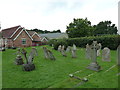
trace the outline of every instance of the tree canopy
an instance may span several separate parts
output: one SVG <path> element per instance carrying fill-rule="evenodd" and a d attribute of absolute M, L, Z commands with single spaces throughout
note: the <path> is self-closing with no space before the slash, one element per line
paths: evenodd
<path fill-rule="evenodd" d="M 61 30 L 60 29 L 51 31 L 46 30 L 42 30 L 35 28 L 36 29 L 31 29 L 31 31 L 34 31 L 38 33 L 61 33 Z"/>
<path fill-rule="evenodd" d="M 91 24 L 90 20 L 89 22 L 87 18 L 83 19 L 82 18 L 78 19 L 80 18 L 76 19 L 74 17 L 73 22 L 70 23 L 67 27 L 67 28 L 66 32 L 70 38 L 81 37 L 88 36 L 89 34 L 89 32 L 87 31 L 91 30 L 92 26 L 91 28 Z"/>
<path fill-rule="evenodd" d="M 95 29 L 94 34 L 96 35 L 109 34 L 117 34 L 117 30 L 118 31 L 116 26 L 115 25 L 114 23 L 113 25 L 111 21 L 102 21 L 100 22 L 96 25 L 94 25 Z"/>
<path fill-rule="evenodd" d="M 113 25 L 111 21 L 102 21 L 100 22 L 96 25 L 94 25 L 92 26 L 90 21 L 86 18 L 84 19 L 80 18 L 76 19 L 74 17 L 73 22 L 69 23 L 69 25 L 65 28 L 67 28 L 66 32 L 70 38 L 75 38 L 79 37 L 92 36 L 100 35 L 111 34 L 117 34 L 117 30 L 118 31 L 116 26 L 115 25 L 114 23 Z"/>

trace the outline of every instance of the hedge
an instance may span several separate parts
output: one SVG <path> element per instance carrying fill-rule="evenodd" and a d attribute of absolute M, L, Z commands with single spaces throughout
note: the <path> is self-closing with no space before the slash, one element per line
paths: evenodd
<path fill-rule="evenodd" d="M 116 50 L 118 46 L 120 43 L 120 35 L 107 35 L 105 36 L 95 36 L 87 37 L 75 38 L 61 39 L 53 39 L 49 41 L 49 43 L 50 47 L 53 43 L 54 47 L 54 49 L 57 50 L 58 46 L 61 45 L 65 45 L 65 49 L 67 46 L 72 46 L 74 44 L 78 47 L 85 48 L 87 43 L 90 44 L 92 44 L 93 40 L 96 40 L 97 42 L 102 44 L 102 48 L 107 47 L 111 49 L 112 50 Z"/>

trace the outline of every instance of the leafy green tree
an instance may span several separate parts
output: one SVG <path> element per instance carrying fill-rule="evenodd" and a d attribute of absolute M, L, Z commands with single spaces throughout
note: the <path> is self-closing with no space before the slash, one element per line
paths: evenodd
<path fill-rule="evenodd" d="M 81 18 L 75 19 L 74 17 L 73 22 L 70 23 L 67 27 L 66 33 L 67 33 L 70 38 L 82 37 L 91 35 L 90 30 L 94 30 L 93 29 L 91 25 L 91 24 L 90 20 L 89 22 L 87 18 L 83 19 Z"/>
<path fill-rule="evenodd" d="M 94 26 L 95 28 L 94 34 L 97 35 L 110 34 L 117 34 L 117 30 L 118 31 L 116 26 L 115 25 L 114 23 L 113 25 L 111 21 L 102 21 L 100 22 L 96 25 Z"/>

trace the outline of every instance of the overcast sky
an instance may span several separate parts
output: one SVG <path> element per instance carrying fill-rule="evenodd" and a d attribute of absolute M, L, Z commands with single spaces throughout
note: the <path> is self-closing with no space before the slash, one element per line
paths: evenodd
<path fill-rule="evenodd" d="M 2 29 L 8 28 L 14 26 L 21 25 L 21 26 L 26 28 L 27 29 L 32 29 L 37 28 L 43 30 L 50 30 L 50 31 L 59 29 L 63 32 L 67 31 L 66 30 L 66 25 L 73 21 L 73 18 L 84 18 L 84 20 L 86 16 L 91 22 L 93 26 L 99 23 L 100 21 L 111 20 L 114 25 L 115 23 L 117 27 L 118 25 L 118 1 L 120 0 L 0 0 L 0 21 Z"/>

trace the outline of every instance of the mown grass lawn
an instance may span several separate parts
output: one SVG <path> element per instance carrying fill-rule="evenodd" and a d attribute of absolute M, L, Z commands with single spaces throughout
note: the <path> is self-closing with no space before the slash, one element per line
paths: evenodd
<path fill-rule="evenodd" d="M 117 56 L 116 51 L 112 51 L 111 49 L 111 62 L 103 62 L 99 56 L 97 60 L 102 69 L 100 72 L 95 73 L 93 72 L 96 72 L 88 69 L 86 69 L 86 68 L 91 61 L 85 58 L 85 49 L 81 48 L 78 48 L 77 54 L 77 58 L 71 58 L 71 54 L 70 53 L 66 54 L 68 55 L 67 57 L 63 57 L 59 51 L 53 50 L 52 49 L 50 46 L 45 46 L 48 48 L 53 51 L 55 58 L 56 56 L 56 61 L 53 61 L 44 59 L 44 55 L 43 51 L 42 46 L 39 46 L 35 48 L 37 48 L 38 52 L 39 55 L 35 57 L 34 62 L 35 66 L 36 64 L 36 68 L 34 71 L 28 72 L 22 71 L 22 67 L 14 64 L 15 59 L 16 55 L 14 53 L 17 51 L 15 50 L 9 49 L 2 53 L 2 87 L 5 88 L 117 88 L 118 86 L 118 76 L 115 75 L 118 73 L 118 67 L 116 66 L 109 71 L 105 73 L 104 72 L 108 69 L 114 65 L 116 65 Z M 79 77 L 84 77 L 92 73 L 94 73 L 94 74 L 92 76 L 88 77 L 88 82 L 85 83 L 76 87 L 77 84 L 81 82 L 80 80 L 74 79 L 69 77 L 69 74 L 73 73 L 80 70 L 82 70 L 82 72 L 74 74 L 75 75 Z M 30 53 L 31 47 L 25 49 Z"/>

